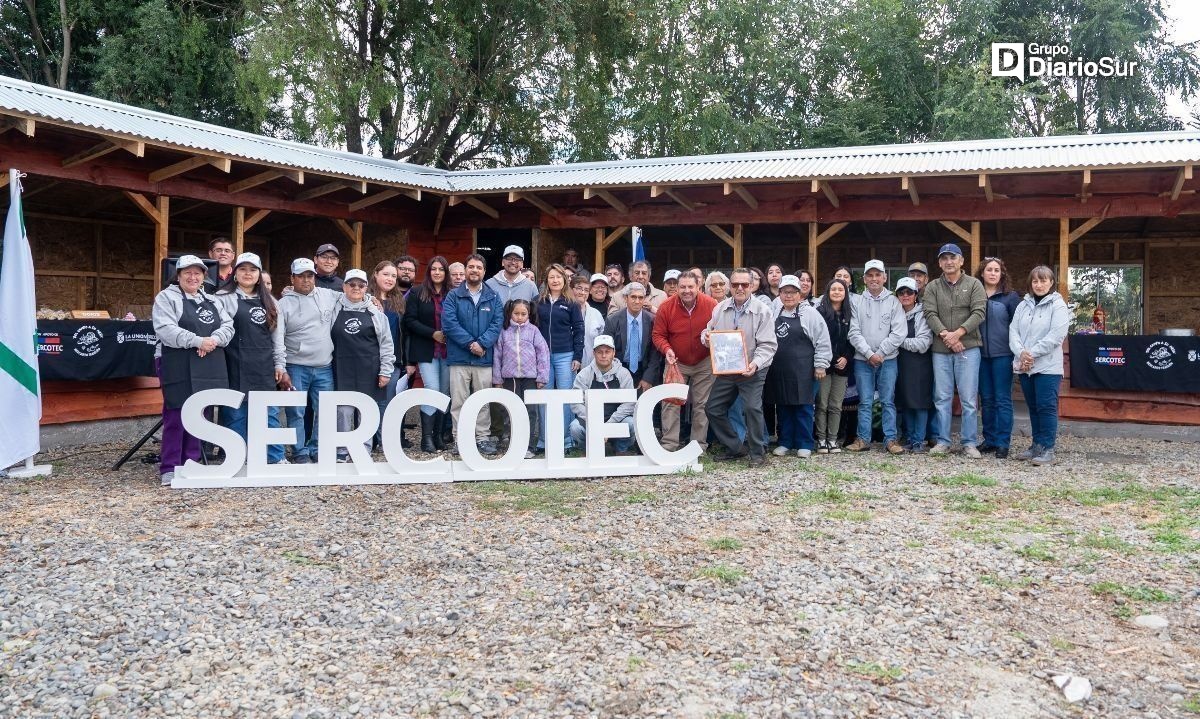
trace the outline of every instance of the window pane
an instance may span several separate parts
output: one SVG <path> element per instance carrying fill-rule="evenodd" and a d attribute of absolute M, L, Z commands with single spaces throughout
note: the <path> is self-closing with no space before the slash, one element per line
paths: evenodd
<path fill-rule="evenodd" d="M 1069 267 L 1069 301 L 1074 311 L 1073 332 L 1092 327 L 1096 306 L 1103 308 L 1105 316 L 1105 331 L 1109 334 L 1141 334 L 1143 314 L 1143 269 L 1141 265 L 1081 265 Z"/>

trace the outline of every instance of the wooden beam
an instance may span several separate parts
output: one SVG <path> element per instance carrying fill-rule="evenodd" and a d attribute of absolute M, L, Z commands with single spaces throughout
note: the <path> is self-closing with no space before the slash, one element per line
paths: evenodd
<path fill-rule="evenodd" d="M 351 242 L 350 262 L 353 268 L 357 268 L 362 269 L 362 253 L 361 255 L 363 232 L 363 221 L 355 221 L 352 226 L 353 235 Z"/>
<path fill-rule="evenodd" d="M 231 194 L 237 193 L 266 183 L 284 176 L 283 172 L 278 170 L 270 170 L 261 172 L 239 181 L 233 183 L 227 187 L 227 192 Z"/>
<path fill-rule="evenodd" d="M 222 158 L 203 155 L 196 155 L 189 158 L 152 172 L 148 176 L 148 181 L 154 183 L 176 176 L 206 165 L 210 165 L 226 173 L 231 171 L 231 160 L 227 158 Z"/>
<path fill-rule="evenodd" d="M 1080 196 L 1081 203 L 1086 203 L 1091 194 L 1090 192 L 1092 183 L 1091 169 L 1084 169 L 1083 174 Z"/>
<path fill-rule="evenodd" d="M 972 241 L 972 237 L 970 233 L 955 221 L 950 221 L 942 220 L 938 222 L 953 233 L 960 239 L 968 243 Z"/>
<path fill-rule="evenodd" d="M 245 208 L 241 206 L 237 206 L 233 208 L 232 235 L 232 241 L 235 257 L 243 253 L 244 249 L 245 219 Z"/>
<path fill-rule="evenodd" d="M 155 224 L 160 224 L 163 218 L 159 216 L 156 206 L 152 203 L 142 194 L 123 190 L 123 194 L 131 201 Z"/>
<path fill-rule="evenodd" d="M 0 188 L 4 188 L 9 184 L 10 180 L 10 173 L 6 171 L 0 177 Z"/>
<path fill-rule="evenodd" d="M 982 246 L 981 239 L 981 223 L 977 221 L 971 221 L 971 236 L 969 254 L 971 265 L 967 268 L 968 273 L 972 273 L 980 264 Z"/>
<path fill-rule="evenodd" d="M 668 186 L 651 185 L 651 197 L 655 198 L 661 195 L 665 195 L 690 212 L 696 211 L 696 205 L 685 197 L 681 191 Z"/>
<path fill-rule="evenodd" d="M 1171 201 L 1177 201 L 1182 191 L 1185 181 L 1193 179 L 1193 165 L 1188 164 L 1178 169 L 1176 177 L 1170 196 Z"/>
<path fill-rule="evenodd" d="M 432 232 L 433 236 L 436 238 L 440 231 L 446 207 L 448 206 L 449 196 L 442 196 L 436 215 Z"/>
<path fill-rule="evenodd" d="M 117 150 L 125 150 L 139 158 L 144 156 L 145 142 L 116 139 L 110 139 L 62 160 L 62 168 L 69 168 L 89 162 Z"/>
<path fill-rule="evenodd" d="M 978 177 L 978 185 L 983 191 L 987 202 L 989 203 L 993 202 L 994 198 L 990 175 L 986 174 L 980 174 Z"/>
<path fill-rule="evenodd" d="M 353 212 L 390 199 L 399 195 L 400 191 L 396 189 L 387 189 L 380 192 L 368 196 L 354 202 L 349 203 L 349 209 Z"/>
<path fill-rule="evenodd" d="M 1057 290 L 1065 297 L 1069 296 L 1069 260 L 1070 238 L 1070 219 L 1065 217 L 1060 219 L 1058 247 L 1058 285 Z"/>
<path fill-rule="evenodd" d="M 585 188 L 583 192 L 583 196 L 585 200 L 590 199 L 593 197 L 598 197 L 602 199 L 621 214 L 627 214 L 630 210 L 629 206 L 617 198 L 607 190 L 599 188 Z"/>
<path fill-rule="evenodd" d="M 734 255 L 733 264 L 735 268 L 745 266 L 744 257 L 744 234 L 743 232 L 744 226 L 739 223 L 734 225 L 733 242 L 733 251 Z"/>
<path fill-rule="evenodd" d="M 509 204 L 522 199 L 537 207 L 544 212 L 551 215 L 557 215 L 557 209 L 545 200 L 532 193 L 518 192 L 509 192 L 508 197 Z"/>
<path fill-rule="evenodd" d="M 324 184 L 307 189 L 295 194 L 294 199 L 298 201 L 304 201 L 313 199 L 338 191 L 345 189 L 354 189 L 365 195 L 368 184 L 364 181 L 334 180 Z"/>
<path fill-rule="evenodd" d="M 473 196 L 459 196 L 462 202 L 467 204 L 475 208 L 494 219 L 499 219 L 499 211 L 493 207 Z M 451 205 L 455 204 L 453 199 L 457 196 L 451 196 Z"/>
<path fill-rule="evenodd" d="M 603 273 L 605 253 L 605 247 L 604 243 L 605 235 L 605 228 L 598 227 L 594 229 L 595 238 L 594 243 L 595 247 L 594 258 L 595 261 L 593 271 L 595 273 Z"/>
<path fill-rule="evenodd" d="M 1073 243 L 1098 225 L 1104 218 L 1100 217 L 1087 219 L 1086 221 L 1074 230 L 1073 229 L 1069 234 L 1068 242 Z"/>
<path fill-rule="evenodd" d="M 714 234 L 732 248 L 734 245 L 734 237 L 718 225 L 710 224 L 705 226 Z"/>
<path fill-rule="evenodd" d="M 0 134 L 3 134 L 13 128 L 28 137 L 35 137 L 36 124 L 33 119 L 10 116 L 0 117 Z"/>
<path fill-rule="evenodd" d="M 909 193 L 913 206 L 920 206 L 920 199 L 914 179 L 906 176 L 902 178 L 901 188 Z"/>
<path fill-rule="evenodd" d="M 813 180 L 811 186 L 811 192 L 815 194 L 818 191 L 822 192 L 832 205 L 836 208 L 840 208 L 840 201 L 833 188 L 829 182 L 821 180 Z"/>
<path fill-rule="evenodd" d="M 751 209 L 758 209 L 759 204 L 757 198 L 743 185 L 732 183 L 724 183 L 724 195 L 728 195 L 735 192 Z"/>
<path fill-rule="evenodd" d="M 154 291 L 157 292 L 162 285 L 162 260 L 168 256 L 169 236 L 169 219 L 170 215 L 169 208 L 170 198 L 165 195 L 159 195 L 156 202 L 156 213 L 160 220 L 155 223 L 154 266 Z"/>
<path fill-rule="evenodd" d="M 256 211 L 244 219 L 244 231 L 248 232 L 266 217 L 271 214 L 271 210 L 261 209 Z"/>
<path fill-rule="evenodd" d="M 807 268 L 811 275 L 816 279 L 818 268 L 818 248 L 847 226 L 849 223 L 844 222 L 832 224 L 824 230 L 820 232 L 818 223 L 811 221 L 808 225 L 808 264 Z"/>
<path fill-rule="evenodd" d="M 353 227 L 345 220 L 338 218 L 333 218 L 333 222 L 341 232 L 346 239 L 353 242 L 355 238 L 355 233 Z"/>

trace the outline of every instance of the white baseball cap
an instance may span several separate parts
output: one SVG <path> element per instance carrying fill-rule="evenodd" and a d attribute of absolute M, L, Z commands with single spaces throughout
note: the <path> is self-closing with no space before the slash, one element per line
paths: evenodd
<path fill-rule="evenodd" d="M 664 283 L 671 281 L 677 281 L 681 275 L 681 271 L 674 269 L 672 269 L 665 272 L 664 277 Z"/>
<path fill-rule="evenodd" d="M 615 349 L 615 344 L 611 335 L 602 334 L 595 337 L 593 341 L 593 350 L 602 347 L 607 347 Z"/>
<path fill-rule="evenodd" d="M 203 270 L 207 271 L 207 267 L 203 260 L 194 255 L 188 254 L 178 258 L 176 262 L 176 273 L 189 267 L 198 267 Z"/>
<path fill-rule="evenodd" d="M 346 272 L 343 282 L 348 282 L 352 280 L 362 280 L 365 284 L 368 280 L 367 275 L 362 269 L 351 269 Z"/>
<path fill-rule="evenodd" d="M 234 264 L 235 268 L 244 263 L 249 263 L 259 270 L 263 270 L 260 257 L 256 254 L 247 252 L 239 255 L 238 256 Z"/>
<path fill-rule="evenodd" d="M 864 267 L 864 276 L 869 271 L 873 269 L 886 273 L 886 268 L 883 262 L 877 259 L 872 259 L 867 262 Z"/>
<path fill-rule="evenodd" d="M 291 275 L 299 275 L 308 272 L 313 272 L 315 275 L 315 265 L 312 259 L 306 258 L 295 258 L 291 264 Z"/>
<path fill-rule="evenodd" d="M 800 291 L 801 287 L 799 278 L 795 275 L 785 275 L 780 279 L 779 289 L 781 290 L 785 287 L 792 287 Z"/>
<path fill-rule="evenodd" d="M 514 245 L 510 245 L 505 248 L 503 252 L 502 257 L 512 254 L 519 256 L 523 261 L 525 256 L 523 250 L 520 246 Z"/>
<path fill-rule="evenodd" d="M 601 282 L 608 283 L 608 278 L 603 274 L 599 273 L 591 274 L 590 283 Z"/>
<path fill-rule="evenodd" d="M 908 289 L 915 293 L 918 292 L 917 284 L 914 278 L 908 277 L 904 277 L 899 279 L 896 285 L 895 292 L 898 293 L 902 289 Z"/>

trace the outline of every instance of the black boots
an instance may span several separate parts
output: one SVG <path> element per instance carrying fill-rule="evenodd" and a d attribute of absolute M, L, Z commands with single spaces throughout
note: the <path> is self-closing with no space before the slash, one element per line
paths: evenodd
<path fill-rule="evenodd" d="M 431 418 L 431 429 L 433 446 L 439 451 L 446 450 L 446 442 L 442 430 L 444 413 L 439 411 L 434 413 Z"/>
<path fill-rule="evenodd" d="M 442 435 L 442 441 L 445 448 L 453 448 L 455 444 L 453 421 L 453 415 L 449 412 L 440 412 L 441 420 L 441 426 L 440 430 Z"/>
<path fill-rule="evenodd" d="M 435 423 L 438 415 L 430 415 L 423 412 L 419 412 L 421 427 L 421 452 L 432 453 L 437 452 L 434 441 Z"/>

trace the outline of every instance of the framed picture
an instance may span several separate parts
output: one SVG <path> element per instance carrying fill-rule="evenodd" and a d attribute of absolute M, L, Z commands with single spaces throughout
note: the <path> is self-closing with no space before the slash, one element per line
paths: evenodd
<path fill-rule="evenodd" d="M 719 375 L 743 374 L 748 367 L 749 363 L 747 350 L 743 335 L 740 330 L 710 331 L 708 339 L 710 350 L 710 357 L 713 374 Z"/>

